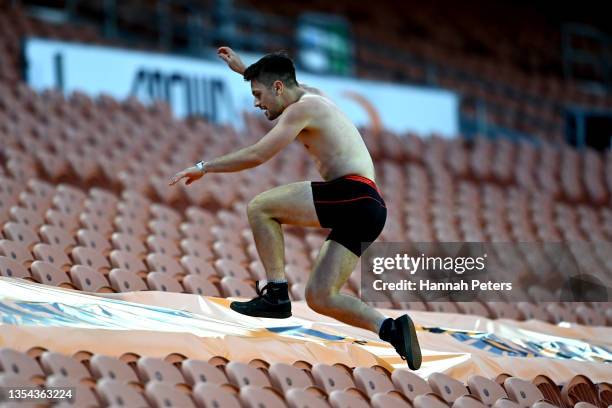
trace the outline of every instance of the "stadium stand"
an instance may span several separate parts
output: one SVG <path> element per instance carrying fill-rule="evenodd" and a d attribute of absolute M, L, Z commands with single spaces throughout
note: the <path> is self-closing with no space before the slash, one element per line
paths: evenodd
<path fill-rule="evenodd" d="M 248 227 L 245 205 L 258 192 L 287 181 L 318 178 L 304 153 L 294 144 L 268 164 L 240 174 L 208 175 L 205 183 L 169 188 L 166 181 L 170 175 L 205 156 L 222 154 L 256 139 L 270 124 L 250 116 L 245 134 L 198 119 L 174 120 L 166 104 L 143 105 L 135 99 L 117 101 L 107 95 L 94 99 L 78 92 L 67 96 L 51 90 L 37 95 L 21 80 L 19 54 L 19 39 L 31 35 L 104 44 L 95 31 L 67 25 L 51 25 L 30 17 L 20 7 L 2 5 L 0 19 L 0 275 L 100 295 L 121 296 L 121 292 L 152 291 L 186 293 L 217 297 L 250 297 L 263 274 Z M 597 249 L 579 256 L 585 266 L 612 274 L 612 151 L 578 150 L 561 143 L 561 119 L 556 100 L 612 108 L 611 96 L 591 97 L 558 79 L 519 74 L 511 62 L 505 70 L 470 57 L 460 58 L 409 40 L 432 60 L 453 63 L 487 79 L 477 84 L 439 72 L 439 84 L 486 100 L 507 114 L 490 117 L 491 122 L 540 137 L 539 143 L 473 137 L 450 140 L 435 136 L 380 134 L 361 129 L 377 166 L 378 180 L 390 214 L 381 241 L 598 242 Z M 607 407 L 612 405 L 612 384 L 575 374 L 558 383 L 543 374 L 531 379 L 500 374 L 494 378 L 472 375 L 461 381 L 444 374 L 430 374 L 426 380 L 400 368 L 391 372 L 381 365 L 351 367 L 330 361 L 281 363 L 273 360 L 229 361 L 222 354 L 206 360 L 187 359 L 179 346 L 163 358 L 147 356 L 147 347 L 139 344 L 141 356 L 131 347 L 113 357 L 84 350 L 70 354 L 46 350 L 46 343 L 28 349 L 0 348 L 0 386 L 77 387 L 77 406 L 122 406 L 411 407 L 547 407 Z M 558 292 L 561 284 L 543 272 L 530 287 L 529 302 L 404 302 L 391 298 L 378 306 L 485 318 L 593 327 L 612 326 L 612 303 L 538 302 L 539 291 Z M 287 273 L 293 299 L 303 299 L 304 284 L 324 233 L 294 228 L 286 228 Z M 402 66 L 405 77 L 425 83 L 423 70 Z M 379 31 L 366 20 L 356 31 L 365 36 Z M 359 293 L 358 269 L 345 290 Z M 518 45 L 504 51 L 515 61 Z M 421 25 L 429 25 L 433 16 L 421 15 Z M 359 61 L 371 59 L 364 50 L 358 51 Z M 438 41 L 448 41 L 455 31 L 447 31 Z M 369 16 L 387 24 L 386 16 Z M 550 91 L 547 98 L 539 98 L 543 89 Z M 381 38 L 380 42 L 393 43 L 393 38 Z M 494 38 L 484 31 L 478 38 Z M 461 107 L 469 116 L 471 107 Z M 540 46 L 533 55 L 545 52 Z"/>

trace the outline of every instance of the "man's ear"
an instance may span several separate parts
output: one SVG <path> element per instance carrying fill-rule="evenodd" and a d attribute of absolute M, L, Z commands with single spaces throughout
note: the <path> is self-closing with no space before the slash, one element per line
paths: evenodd
<path fill-rule="evenodd" d="M 273 84 L 273 89 L 276 96 L 278 96 L 282 94 L 284 90 L 284 85 L 282 81 L 278 80 L 275 80 Z"/>

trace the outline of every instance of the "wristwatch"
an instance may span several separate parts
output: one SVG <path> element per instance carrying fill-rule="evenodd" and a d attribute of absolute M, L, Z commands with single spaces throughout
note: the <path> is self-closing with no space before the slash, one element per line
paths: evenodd
<path fill-rule="evenodd" d="M 200 161 L 195 165 L 198 170 L 199 170 L 203 173 L 207 172 L 206 171 L 205 167 L 207 163 L 203 161 Z"/>

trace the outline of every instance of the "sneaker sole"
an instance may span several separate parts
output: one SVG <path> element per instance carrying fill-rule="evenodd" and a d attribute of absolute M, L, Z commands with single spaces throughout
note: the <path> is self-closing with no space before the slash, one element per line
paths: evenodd
<path fill-rule="evenodd" d="M 230 308 L 236 312 L 241 314 L 253 317 L 257 317 L 270 318 L 279 319 L 288 318 L 292 316 L 291 311 L 281 312 L 266 312 L 266 311 L 250 313 L 245 313 L 244 311 L 240 310 L 234 308 L 234 303 L 230 303 Z"/>
<path fill-rule="evenodd" d="M 422 361 L 422 356 L 414 324 L 410 318 L 406 315 L 400 317 L 397 321 L 402 326 L 402 342 L 407 355 L 405 355 L 408 365 L 411 370 L 417 370 L 421 367 Z"/>

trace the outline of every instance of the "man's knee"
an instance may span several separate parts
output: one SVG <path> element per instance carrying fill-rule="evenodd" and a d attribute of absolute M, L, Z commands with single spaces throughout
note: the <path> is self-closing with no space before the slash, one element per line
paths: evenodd
<path fill-rule="evenodd" d="M 263 218 L 261 217 L 268 218 L 267 209 L 267 204 L 265 199 L 260 194 L 252 199 L 250 201 L 247 205 L 247 215 L 250 222 Z"/>
<path fill-rule="evenodd" d="M 331 304 L 332 302 L 332 295 L 328 291 L 312 286 L 307 286 L 305 293 L 305 299 L 309 307 L 313 310 L 318 313 L 324 314 L 328 314 L 333 308 Z"/>

